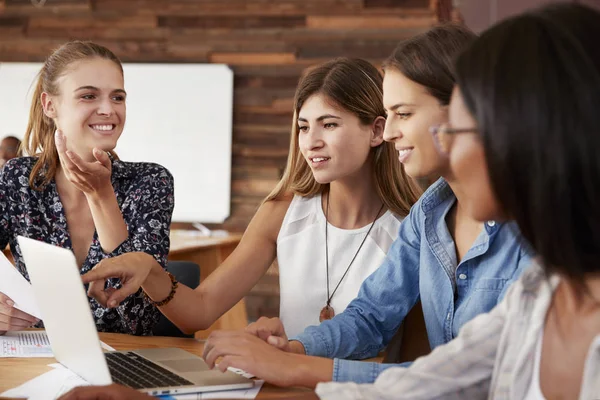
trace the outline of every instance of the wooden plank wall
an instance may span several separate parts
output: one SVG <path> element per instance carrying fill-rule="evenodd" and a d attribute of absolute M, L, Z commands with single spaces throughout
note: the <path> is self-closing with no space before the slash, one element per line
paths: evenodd
<path fill-rule="evenodd" d="M 338 56 L 363 57 L 377 64 L 387 56 L 399 41 L 426 29 L 437 21 L 438 0 L 46 0 L 44 7 L 34 7 L 29 0 L 0 0 L 0 61 L 41 61 L 57 46 L 69 39 L 90 39 L 109 47 L 125 62 L 193 62 L 230 64 L 235 73 L 232 185 L 232 215 L 221 228 L 240 231 L 244 229 L 262 199 L 275 185 L 285 165 L 288 149 L 294 90 L 301 73 L 306 67 Z"/>

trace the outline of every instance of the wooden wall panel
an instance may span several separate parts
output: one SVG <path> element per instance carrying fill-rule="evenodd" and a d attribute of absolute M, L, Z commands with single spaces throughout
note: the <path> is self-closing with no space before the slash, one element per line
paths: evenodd
<path fill-rule="evenodd" d="M 461 17 L 465 24 L 475 31 L 480 32 L 486 29 L 497 22 L 503 19 L 526 11 L 535 8 L 554 3 L 561 3 L 567 2 L 583 4 L 600 9 L 600 0 L 504 0 L 500 1 L 496 0 L 461 0 L 459 6 Z M 452 9 L 451 0 L 438 0 L 438 1 L 447 3 L 446 8 Z M 444 16 L 440 16 L 442 21 Z"/>
<path fill-rule="evenodd" d="M 220 228 L 240 231 L 244 229 L 257 207 L 278 181 L 287 159 L 295 87 L 303 71 L 310 66 L 337 56 L 362 57 L 378 65 L 401 40 L 428 29 L 437 19 L 438 0 L 47 0 L 43 7 L 34 7 L 29 0 L 0 0 L 0 61 L 42 61 L 54 48 L 70 39 L 90 39 L 109 47 L 125 62 L 210 62 L 230 64 L 235 73 L 232 176 L 232 215 Z"/>

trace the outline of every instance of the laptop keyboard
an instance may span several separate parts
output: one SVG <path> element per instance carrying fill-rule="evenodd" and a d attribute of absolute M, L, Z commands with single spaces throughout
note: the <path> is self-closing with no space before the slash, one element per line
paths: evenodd
<path fill-rule="evenodd" d="M 126 386 L 136 389 L 144 389 L 174 386 L 193 385 L 193 383 L 169 371 L 150 361 L 131 352 L 125 353 L 116 353 L 110 352 L 105 354 L 111 376 L 114 382 Z"/>

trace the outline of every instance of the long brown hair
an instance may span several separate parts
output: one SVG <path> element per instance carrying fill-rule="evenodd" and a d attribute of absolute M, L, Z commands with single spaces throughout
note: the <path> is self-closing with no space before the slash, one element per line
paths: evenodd
<path fill-rule="evenodd" d="M 378 70 L 369 62 L 359 59 L 338 58 L 315 67 L 303 75 L 296 89 L 293 121 L 287 165 L 282 178 L 276 187 L 264 201 L 280 199 L 291 193 L 303 196 L 312 196 L 323 191 L 329 185 L 322 185 L 315 180 L 310 167 L 300 152 L 298 137 L 298 114 L 306 100 L 316 94 L 322 94 L 341 107 L 357 116 L 362 124 L 372 124 L 378 116 L 385 117 L 382 95 L 383 79 Z M 392 143 L 385 142 L 372 149 L 373 177 L 378 195 L 387 208 L 399 216 L 406 216 L 419 196 L 420 190 L 414 181 L 405 173 Z"/>
<path fill-rule="evenodd" d="M 88 41 L 71 41 L 56 49 L 46 60 L 38 76 L 30 110 L 28 123 L 22 146 L 28 154 L 38 158 L 31 172 L 29 179 L 30 187 L 35 190 L 41 190 L 54 179 L 60 162 L 54 139 L 54 135 L 56 128 L 54 121 L 44 114 L 41 98 L 43 92 L 53 95 L 59 95 L 57 80 L 67 72 L 69 67 L 75 62 L 92 58 L 99 58 L 111 60 L 123 71 L 120 60 L 107 48 Z M 111 151 L 112 158 L 117 158 L 115 153 Z"/>

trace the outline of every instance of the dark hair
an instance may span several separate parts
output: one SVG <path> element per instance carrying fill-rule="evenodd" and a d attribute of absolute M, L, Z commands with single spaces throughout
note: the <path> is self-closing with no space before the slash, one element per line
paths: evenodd
<path fill-rule="evenodd" d="M 6 136 L 1 139 L 3 140 L 7 139 L 17 141 L 18 144 L 22 143 L 20 142 L 22 141 L 18 138 L 14 136 L 10 135 Z"/>
<path fill-rule="evenodd" d="M 457 60 L 456 69 L 457 81 L 467 107 L 477 121 L 485 152 L 492 188 L 505 213 L 516 220 L 522 233 L 539 255 L 547 272 L 558 272 L 581 284 L 586 273 L 600 271 L 600 141 L 600 45 L 600 13 L 584 6 L 572 4 L 562 4 L 545 7 L 504 21 L 488 30 Z"/>
<path fill-rule="evenodd" d="M 476 39 L 476 35 L 466 27 L 455 24 L 444 24 L 432 28 L 428 31 L 401 42 L 383 64 L 384 71 L 392 68 L 396 69 L 409 79 L 425 87 L 431 95 L 438 99 L 441 105 L 449 104 L 455 82 L 453 72 L 454 61 L 458 54 Z"/>
<path fill-rule="evenodd" d="M 18 157 L 22 156 L 22 143 L 20 139 L 15 136 L 11 135 L 7 135 L 9 136 L 6 136 L 1 139 L 2 141 L 7 140 L 11 140 L 16 142 L 16 156 Z"/>

